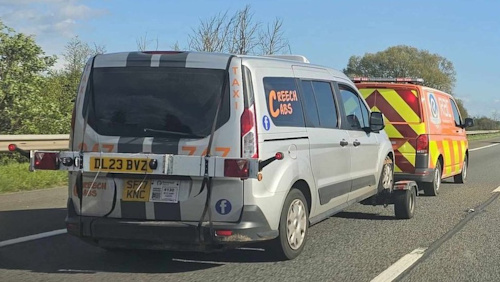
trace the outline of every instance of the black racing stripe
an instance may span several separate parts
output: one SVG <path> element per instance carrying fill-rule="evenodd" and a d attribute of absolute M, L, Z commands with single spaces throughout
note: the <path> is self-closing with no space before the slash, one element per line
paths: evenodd
<path fill-rule="evenodd" d="M 180 203 L 163 203 L 155 202 L 154 204 L 154 208 L 155 220 L 164 220 L 179 221 L 181 220 L 181 216 Z"/>
<path fill-rule="evenodd" d="M 149 67 L 151 66 L 151 62 L 152 54 L 149 54 L 137 52 L 131 52 L 127 57 L 126 67 Z"/>
<path fill-rule="evenodd" d="M 371 176 L 366 176 L 355 179 L 352 182 L 352 191 L 354 191 L 368 186 L 375 185 L 376 183 L 376 179 L 374 175 L 369 175 Z"/>
<path fill-rule="evenodd" d="M 125 219 L 146 219 L 146 207 L 145 202 L 132 202 L 124 201 L 120 200 L 121 210 L 121 217 Z"/>
<path fill-rule="evenodd" d="M 323 187 L 318 190 L 321 205 L 327 204 L 330 200 L 339 196 L 341 196 L 350 192 L 351 191 L 351 187 L 352 181 L 350 180 Z"/>
<path fill-rule="evenodd" d="M 152 148 L 152 153 L 159 154 L 179 154 L 178 149 L 179 143 L 179 139 L 159 138 L 155 138 L 153 139 Z"/>
<path fill-rule="evenodd" d="M 269 139 L 265 139 L 264 142 L 281 141 L 296 140 L 305 139 L 309 139 L 309 137 L 305 136 L 301 137 L 295 137 L 285 138 Z"/>
<path fill-rule="evenodd" d="M 174 67 L 185 68 L 186 66 L 187 58 L 188 54 L 187 52 L 183 52 L 181 53 L 169 54 L 165 54 L 161 55 L 160 59 L 160 63 L 159 66 L 162 67 Z"/>
<path fill-rule="evenodd" d="M 119 153 L 138 153 L 143 151 L 143 145 L 145 138 L 143 137 L 120 137 L 118 142 L 117 151 Z"/>

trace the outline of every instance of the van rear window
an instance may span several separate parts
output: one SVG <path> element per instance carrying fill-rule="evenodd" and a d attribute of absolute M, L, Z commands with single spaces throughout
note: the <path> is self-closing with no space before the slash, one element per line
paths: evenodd
<path fill-rule="evenodd" d="M 112 136 L 147 137 L 185 138 L 201 138 L 210 135 L 213 120 L 222 91 L 225 70 L 182 68 L 120 67 L 122 68 L 94 68 L 93 73 L 93 87 L 87 87 L 86 102 L 93 91 L 93 99 L 89 112 L 88 123 L 98 134 Z M 217 129 L 229 120 L 230 111 L 229 96 L 227 91 L 219 115 Z"/>
<path fill-rule="evenodd" d="M 390 123 L 396 122 L 417 123 L 421 122 L 421 114 L 418 91 L 410 89 L 370 88 L 360 88 L 359 90 L 372 110 L 376 107 L 380 111 L 381 111 Z"/>

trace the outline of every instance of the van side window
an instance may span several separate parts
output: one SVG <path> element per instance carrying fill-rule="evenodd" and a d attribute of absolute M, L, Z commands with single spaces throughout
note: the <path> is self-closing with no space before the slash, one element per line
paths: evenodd
<path fill-rule="evenodd" d="M 324 82 L 314 81 L 312 83 L 316 99 L 319 116 L 320 122 L 320 126 L 323 128 L 337 128 L 338 120 L 337 115 L 337 111 L 335 103 L 333 96 L 333 92 L 330 83 Z"/>
<path fill-rule="evenodd" d="M 268 111 L 268 112 L 275 126 L 283 126 L 304 127 L 305 125 L 301 102 L 300 101 L 302 98 L 298 90 L 294 78 L 284 77 L 266 77 L 263 79 Z"/>
<path fill-rule="evenodd" d="M 306 127 L 319 127 L 320 123 L 318 114 L 317 103 L 314 93 L 313 87 L 311 81 L 301 81 L 301 91 L 303 98 L 304 109 L 306 120 Z"/>
<path fill-rule="evenodd" d="M 339 85 L 342 101 L 343 106 L 346 116 L 348 124 L 347 127 L 348 130 L 360 130 L 364 128 L 369 126 L 368 117 L 369 111 L 361 100 L 357 93 L 348 87 L 343 85 Z"/>
<path fill-rule="evenodd" d="M 450 99 L 452 107 L 454 118 L 455 124 L 457 127 L 461 125 L 462 124 L 462 120 L 461 120 L 458 108 L 456 105 L 455 101 L 452 99 Z"/>

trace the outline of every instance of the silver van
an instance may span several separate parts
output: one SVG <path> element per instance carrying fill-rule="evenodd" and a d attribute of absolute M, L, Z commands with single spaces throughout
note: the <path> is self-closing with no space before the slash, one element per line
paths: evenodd
<path fill-rule="evenodd" d="M 303 250 L 310 225 L 325 219 L 354 203 L 361 202 L 369 204 L 396 203 L 396 217 L 409 218 L 413 215 L 414 191 L 402 193 L 392 200 L 383 197 L 396 189 L 408 190 L 393 184 L 393 149 L 384 129 L 383 115 L 377 112 L 371 112 L 355 86 L 342 72 L 311 64 L 303 56 L 245 56 L 225 54 L 169 51 L 165 52 L 132 52 L 97 55 L 89 60 L 84 70 L 74 108 L 69 152 L 31 151 L 31 169 L 56 169 L 69 171 L 67 231 L 85 241 L 107 249 L 132 248 L 209 251 L 237 247 L 250 242 L 271 240 L 272 254 L 285 259 L 293 259 Z"/>

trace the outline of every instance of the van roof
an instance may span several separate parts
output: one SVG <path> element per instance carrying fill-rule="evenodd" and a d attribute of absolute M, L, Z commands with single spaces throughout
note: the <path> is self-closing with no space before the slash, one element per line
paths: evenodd
<path fill-rule="evenodd" d="M 184 51 L 133 51 L 131 52 L 120 52 L 100 54 L 96 58 L 94 64 L 94 68 L 105 67 L 149 66 L 156 66 L 198 68 L 226 69 L 227 65 L 227 61 L 232 55 L 224 53 L 206 52 Z M 296 65 L 319 68 L 329 70 L 334 76 L 347 78 L 343 72 L 331 68 L 319 65 L 311 64 L 305 56 L 299 55 L 264 55 L 260 56 L 254 55 L 233 55 L 245 60 L 258 60 L 264 63 L 268 62 L 273 64 Z"/>

